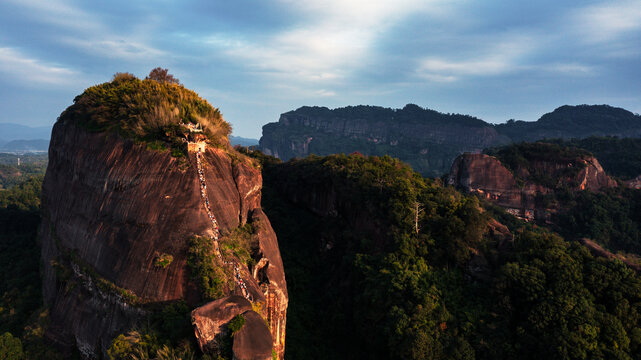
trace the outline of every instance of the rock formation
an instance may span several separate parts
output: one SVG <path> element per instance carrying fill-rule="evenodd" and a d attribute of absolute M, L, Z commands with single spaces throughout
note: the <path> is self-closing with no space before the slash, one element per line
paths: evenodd
<path fill-rule="evenodd" d="M 531 141 L 548 138 L 579 138 L 610 135 L 624 137 L 641 137 L 641 117 L 623 109 L 602 105 L 563 106 L 533 122 L 515 121 L 494 125 L 473 117 L 455 114 L 444 114 L 410 104 L 401 109 L 393 109 L 371 106 L 360 106 L 331 109 L 320 107 L 304 107 L 282 114 L 278 122 L 265 125 L 258 149 L 265 153 L 286 160 L 295 157 L 304 157 L 310 154 L 323 155 L 358 152 L 367 155 L 389 155 L 403 160 L 424 176 L 438 177 L 448 172 L 453 160 L 464 152 L 481 152 L 484 148 L 504 145 L 512 142 Z"/>
<path fill-rule="evenodd" d="M 244 323 L 242 327 L 233 337 L 233 349 L 234 359 L 241 360 L 271 360 L 273 347 L 272 336 L 265 320 L 261 315 L 252 310 L 252 303 L 241 296 L 231 296 L 213 301 L 196 309 L 192 313 L 192 318 L 195 325 L 197 340 L 202 350 L 209 351 L 215 349 L 218 344 L 229 331 L 227 326 L 232 319 L 239 315 L 243 317 Z"/>
<path fill-rule="evenodd" d="M 137 325 L 147 314 L 148 305 L 184 300 L 192 307 L 202 302 L 197 284 L 191 277 L 188 263 L 189 238 L 195 235 L 213 237 L 213 230 L 201 198 L 198 173 L 193 155 L 174 157 L 170 151 L 148 150 L 146 143 L 138 143 L 107 131 L 89 131 L 78 124 L 72 113 L 63 114 L 53 128 L 49 157 L 49 163 L 42 190 L 43 216 L 41 231 L 44 299 L 51 310 L 51 323 L 47 336 L 60 346 L 70 349 L 77 346 L 84 358 L 99 358 L 103 356 L 113 337 Z M 288 299 L 283 267 L 275 234 L 260 206 L 262 181 L 260 171 L 228 145 L 219 147 L 208 146 L 202 156 L 203 171 L 209 185 L 206 189 L 211 209 L 217 220 L 223 238 L 240 226 L 249 223 L 257 230 L 251 235 L 258 248 L 251 255 L 257 265 L 249 267 L 235 259 L 225 259 L 227 266 L 238 265 L 237 275 L 246 286 L 255 307 L 269 323 L 269 340 L 279 357 L 283 359 L 286 315 Z M 234 302 L 244 292 L 237 285 L 225 291 L 225 297 L 206 305 L 210 308 L 219 302 Z M 252 304 L 242 298 L 244 309 L 251 310 Z M 158 259 L 168 259 L 169 264 L 159 266 Z M 247 323 L 249 335 L 253 334 L 252 323 Z M 247 354 L 247 337 L 241 346 Z M 262 333 L 259 342 L 262 346 L 265 340 Z M 196 333 L 203 330 L 196 324 Z"/>
<path fill-rule="evenodd" d="M 592 157 L 576 158 L 569 162 L 560 162 L 555 159 L 531 161 L 528 168 L 519 166 L 511 171 L 496 157 L 483 154 L 471 154 L 467 153 L 458 157 L 454 162 L 447 178 L 448 184 L 462 189 L 469 193 L 475 193 L 488 200 L 495 203 L 514 215 L 529 220 L 547 220 L 551 211 L 555 211 L 553 204 L 545 204 L 546 196 L 554 193 L 555 188 L 542 184 L 533 177 L 532 173 L 544 173 L 559 178 L 560 186 L 568 186 L 573 190 L 583 190 L 588 189 L 594 191 L 609 187 L 616 187 L 617 183 L 606 174 L 596 158 Z M 570 176 L 563 176 L 565 170 L 573 167 L 579 169 Z"/>

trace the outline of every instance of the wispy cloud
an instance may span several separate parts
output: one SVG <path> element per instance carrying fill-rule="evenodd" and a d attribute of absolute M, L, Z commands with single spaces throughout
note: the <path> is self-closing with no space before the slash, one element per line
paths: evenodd
<path fill-rule="evenodd" d="M 573 21 L 574 28 L 582 35 L 582 40 L 589 43 L 594 42 L 605 42 L 614 40 L 619 37 L 635 31 L 641 31 L 641 3 L 637 0 L 623 0 L 619 1 L 611 1 L 589 6 L 578 10 L 574 16 Z M 638 48 L 638 43 L 629 45 Z"/>
<path fill-rule="evenodd" d="M 297 16 L 293 25 L 288 29 L 264 37 L 257 41 L 229 38 L 229 34 L 214 34 L 205 39 L 206 43 L 219 47 L 228 55 L 241 61 L 249 68 L 271 76 L 287 77 L 301 82 L 329 83 L 344 80 L 356 69 L 368 66 L 372 48 L 378 36 L 390 27 L 408 15 L 440 11 L 444 6 L 441 1 L 401 0 L 394 1 L 334 0 L 320 2 L 308 0 L 279 0 L 280 5 L 296 10 Z"/>
<path fill-rule="evenodd" d="M 57 0 L 8 0 L 11 4 L 28 10 L 29 16 L 39 23 L 46 24 L 54 27 L 59 35 L 51 40 L 62 45 L 69 46 L 90 56 L 103 57 L 128 61 L 145 61 L 162 56 L 167 57 L 167 53 L 151 46 L 149 38 L 131 33 L 132 25 L 127 25 L 121 29 L 114 29 L 104 24 L 99 14 L 85 11 L 78 7 L 71 6 L 68 2 Z M 141 22 L 136 18 L 136 23 L 139 27 Z"/>
<path fill-rule="evenodd" d="M 73 86 L 77 86 L 81 81 L 81 73 L 66 67 L 54 64 L 50 64 L 24 54 L 18 50 L 7 47 L 0 47 L 0 70 L 5 76 L 10 77 L 25 85 L 49 85 L 58 87 Z"/>
<path fill-rule="evenodd" d="M 125 60 L 133 62 L 142 62 L 161 57 L 168 57 L 167 53 L 137 41 L 119 37 L 98 39 L 99 38 L 88 39 L 69 37 L 63 37 L 60 42 L 74 47 L 93 56 L 97 56 L 114 59 Z"/>
<path fill-rule="evenodd" d="M 27 9 L 30 17 L 34 18 L 43 23 L 54 25 L 61 28 L 76 30 L 86 32 L 95 31 L 100 29 L 99 21 L 89 13 L 83 11 L 76 7 L 71 6 L 66 2 L 58 0 L 5 0 L 9 3 Z"/>
<path fill-rule="evenodd" d="M 483 42 L 479 42 L 477 48 L 467 51 L 466 58 L 453 59 L 436 56 L 426 56 L 418 62 L 417 72 L 419 76 L 431 81 L 440 82 L 453 82 L 468 76 L 492 76 L 505 74 L 524 68 L 523 59 L 537 48 L 538 44 L 532 36 L 517 36 L 502 40 L 496 39 L 487 39 Z M 492 45 L 492 41 L 497 43 Z"/>

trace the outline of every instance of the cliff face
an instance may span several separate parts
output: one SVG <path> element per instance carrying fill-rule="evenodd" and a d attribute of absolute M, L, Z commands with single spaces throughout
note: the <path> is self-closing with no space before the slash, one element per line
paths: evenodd
<path fill-rule="evenodd" d="M 201 199 L 198 173 L 192 157 L 174 158 L 167 152 L 153 151 L 112 134 L 88 132 L 68 122 L 58 121 L 53 130 L 49 154 L 49 163 L 43 186 L 43 221 L 41 227 L 42 257 L 44 268 L 43 291 L 46 302 L 51 308 L 51 323 L 48 336 L 60 345 L 77 345 L 85 358 L 99 357 L 109 345 L 113 337 L 137 324 L 146 314 L 146 305 L 183 299 L 195 306 L 200 300 L 196 284 L 191 280 L 187 263 L 188 239 L 195 235 L 212 236 L 212 226 Z M 248 222 L 257 226 L 258 230 L 253 236 L 259 248 L 252 255 L 258 264 L 254 267 L 240 266 L 239 273 L 256 303 L 263 304 L 261 316 L 269 317 L 274 348 L 282 359 L 284 348 L 285 318 L 288 298 L 282 263 L 275 234 L 260 207 L 262 179 L 259 171 L 241 161 L 233 161 L 225 150 L 210 147 L 203 153 L 203 171 L 209 185 L 206 189 L 212 211 L 218 222 L 223 237 L 234 229 Z M 168 267 L 158 266 L 157 261 L 162 255 L 171 255 L 172 259 Z M 229 295 L 240 294 L 240 289 L 236 288 Z"/>
<path fill-rule="evenodd" d="M 336 153 L 351 153 L 357 151 L 366 155 L 390 155 L 409 163 L 418 171 L 426 175 L 434 176 L 446 172 L 454 158 L 463 151 L 480 152 L 483 148 L 497 144 L 507 143 L 508 139 L 502 136 L 489 125 L 479 120 L 457 115 L 446 115 L 408 105 L 403 109 L 395 110 L 372 107 L 375 111 L 383 112 L 383 116 L 367 113 L 344 114 L 340 113 L 307 113 L 303 110 L 282 114 L 278 123 L 265 124 L 259 147 L 264 153 L 286 160 L 295 157 L 303 157 L 310 154 L 325 155 Z"/>
<path fill-rule="evenodd" d="M 531 162 L 528 168 L 518 167 L 511 172 L 500 160 L 495 157 L 483 154 L 463 154 L 456 159 L 447 178 L 448 184 L 461 188 L 467 192 L 478 194 L 504 208 L 509 212 L 519 217 L 530 220 L 547 220 L 551 211 L 556 211 L 554 204 L 546 203 L 546 195 L 554 194 L 554 188 L 542 184 L 532 177 L 533 173 L 554 175 L 559 173 L 563 174 L 568 167 L 579 167 L 578 171 L 573 172 L 571 176 L 559 176 L 559 186 L 567 186 L 574 190 L 588 190 L 597 191 L 603 188 L 616 187 L 617 183 L 606 174 L 596 158 L 590 157 L 575 159 L 570 163 L 561 163 L 552 159 L 548 161 L 540 160 Z"/>
<path fill-rule="evenodd" d="M 282 114 L 278 122 L 264 125 L 259 147 L 264 153 L 286 160 L 295 157 L 304 157 L 310 154 L 323 155 L 358 152 L 367 155 L 389 155 L 403 160 L 424 176 L 439 176 L 448 172 L 453 160 L 463 152 L 480 152 L 485 148 L 504 145 L 512 142 L 531 141 L 547 138 L 579 138 L 610 135 L 625 137 L 641 137 L 641 117 L 622 109 L 605 106 L 564 106 L 544 115 L 537 122 L 511 121 L 504 124 L 494 125 L 472 117 L 453 114 L 443 114 L 413 105 L 408 105 L 402 109 L 391 109 L 369 106 L 361 106 L 332 109 L 313 107 L 305 107 Z"/>

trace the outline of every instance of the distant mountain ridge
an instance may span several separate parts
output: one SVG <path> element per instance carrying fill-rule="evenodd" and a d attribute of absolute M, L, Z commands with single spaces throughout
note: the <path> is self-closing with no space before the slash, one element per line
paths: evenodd
<path fill-rule="evenodd" d="M 11 152 L 18 152 L 31 151 L 36 152 L 47 151 L 52 128 L 51 126 L 45 126 L 33 127 L 12 123 L 0 123 L 0 151 Z"/>
<path fill-rule="evenodd" d="M 0 123 L 0 139 L 6 142 L 14 140 L 28 140 L 45 139 L 49 139 L 51 135 L 52 126 L 44 126 L 32 127 L 19 124 L 11 123 Z"/>
<path fill-rule="evenodd" d="M 395 109 L 364 105 L 332 109 L 324 107 L 304 107 L 282 114 L 278 122 L 263 125 L 263 135 L 260 140 L 259 149 L 268 154 L 287 160 L 294 157 L 303 157 L 309 154 L 326 155 L 334 153 L 347 153 L 358 152 L 368 155 L 388 155 L 400 158 L 425 176 L 439 176 L 447 172 L 456 156 L 465 152 L 481 152 L 484 148 L 504 145 L 515 142 L 540 140 L 546 138 L 580 138 L 595 136 L 641 137 L 641 117 L 626 110 L 605 105 L 594 105 L 562 106 L 532 122 L 510 120 L 503 124 L 491 124 L 475 117 L 467 115 L 443 113 L 409 104 L 401 109 Z"/>
<path fill-rule="evenodd" d="M 232 146 L 238 145 L 245 146 L 245 147 L 254 146 L 258 145 L 259 141 L 258 139 L 239 137 L 241 136 L 237 136 L 229 135 L 229 140 Z"/>
<path fill-rule="evenodd" d="M 566 105 L 556 109 L 552 112 L 545 114 L 538 120 L 534 122 L 518 121 L 508 121 L 507 123 L 494 125 L 496 129 L 516 142 L 521 141 L 533 141 L 545 138 L 583 138 L 596 136 L 641 137 L 641 117 L 627 110 L 606 105 L 586 105 L 570 106 Z"/>
<path fill-rule="evenodd" d="M 32 140 L 14 140 L 1 144 L 0 145 L 0 151 L 21 152 L 43 152 L 48 150 L 49 141 L 45 139 L 36 139 Z"/>

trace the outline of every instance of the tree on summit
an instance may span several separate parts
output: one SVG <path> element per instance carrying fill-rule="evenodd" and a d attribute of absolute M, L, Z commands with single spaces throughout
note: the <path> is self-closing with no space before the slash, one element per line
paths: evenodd
<path fill-rule="evenodd" d="M 158 81 L 158 82 L 163 83 L 180 84 L 180 81 L 171 74 L 168 73 L 168 69 L 164 69 L 160 67 L 157 67 L 152 70 L 146 78 L 147 79 Z"/>

